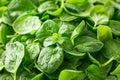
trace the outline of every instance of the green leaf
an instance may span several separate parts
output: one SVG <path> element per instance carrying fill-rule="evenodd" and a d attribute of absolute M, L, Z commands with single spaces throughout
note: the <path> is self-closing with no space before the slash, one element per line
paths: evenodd
<path fill-rule="evenodd" d="M 61 15 L 60 18 L 61 21 L 71 21 L 77 19 L 78 17 L 64 13 L 64 14 Z"/>
<path fill-rule="evenodd" d="M 41 26 L 41 23 L 38 17 L 37 16 L 33 16 L 25 15 L 26 16 L 22 16 L 16 19 L 13 24 L 13 29 L 14 29 L 16 33 L 21 34 L 26 34 L 36 30 Z"/>
<path fill-rule="evenodd" d="M 30 80 L 42 80 L 43 74 L 44 73 L 41 73 L 37 75 L 33 78 Z"/>
<path fill-rule="evenodd" d="M 89 52 L 88 55 L 88 56 L 91 62 L 96 65 L 100 67 L 101 67 L 101 66 L 100 62 L 93 57 Z"/>
<path fill-rule="evenodd" d="M 118 80 L 117 77 L 113 76 L 109 76 L 104 80 Z"/>
<path fill-rule="evenodd" d="M 16 18 L 22 14 L 22 13 L 34 10 L 36 9 L 36 6 L 29 0 L 23 0 L 15 1 L 17 0 L 12 0 L 8 6 L 7 12 L 6 10 L 4 14 L 3 13 L 3 17 L 2 17 L 4 22 L 10 25 L 12 25 L 12 24 Z"/>
<path fill-rule="evenodd" d="M 30 63 L 32 59 L 32 61 L 35 60 L 37 58 L 40 52 L 40 46 L 39 42 L 35 41 L 33 41 L 33 42 L 29 44 L 26 46 L 27 55 L 29 58 Z"/>
<path fill-rule="evenodd" d="M 56 10 L 57 9 L 57 5 L 55 5 L 54 1 L 47 1 L 43 3 L 38 7 L 39 14 L 40 13 L 41 13 L 48 10 Z"/>
<path fill-rule="evenodd" d="M 112 75 L 120 74 L 120 63 L 115 69 L 115 70 L 110 73 Z"/>
<path fill-rule="evenodd" d="M 115 36 L 120 36 L 120 22 L 119 21 L 111 20 L 110 20 L 108 24 L 108 25 L 112 30 L 113 34 L 117 35 Z"/>
<path fill-rule="evenodd" d="M 93 25 L 95 26 L 101 24 L 107 24 L 107 23 L 109 20 L 109 16 L 106 8 L 104 7 L 106 6 L 100 5 L 96 5 L 92 7 L 90 13 L 91 17 L 95 24 Z"/>
<path fill-rule="evenodd" d="M 36 38 L 41 42 L 43 42 L 45 38 L 49 37 L 47 36 L 52 36 L 53 33 L 57 33 L 59 28 L 58 23 L 57 25 L 54 21 L 50 20 L 47 20 L 47 22 L 46 20 L 38 30 L 36 33 Z"/>
<path fill-rule="evenodd" d="M 80 52 L 96 52 L 102 49 L 103 45 L 103 43 L 102 42 L 91 37 L 86 36 L 82 36 L 81 38 L 80 36 L 79 44 L 78 44 L 74 47 Z"/>
<path fill-rule="evenodd" d="M 0 26 L 0 42 L 3 42 L 1 43 L 6 44 L 9 40 L 7 37 L 7 35 L 13 34 L 11 29 L 10 26 L 7 25 L 3 23 L 1 23 Z"/>
<path fill-rule="evenodd" d="M 97 39 L 101 41 L 106 41 L 112 39 L 112 32 L 111 28 L 110 28 L 107 26 L 103 25 L 99 25 L 97 28 Z"/>
<path fill-rule="evenodd" d="M 56 10 L 54 11 L 47 11 L 47 13 L 53 16 L 58 16 L 63 12 L 63 8 L 61 7 Z"/>
<path fill-rule="evenodd" d="M 83 71 L 69 70 L 65 70 L 61 71 L 61 72 L 59 76 L 59 79 L 57 80 L 81 80 L 85 79 L 86 76 L 84 72 Z"/>
<path fill-rule="evenodd" d="M 54 73 L 52 72 L 56 71 L 57 68 L 62 64 L 64 56 L 62 48 L 61 48 L 57 46 L 56 48 L 46 47 L 41 50 L 39 57 L 38 56 L 37 64 L 39 68 L 42 72 L 50 73 Z"/>
<path fill-rule="evenodd" d="M 120 45 L 120 41 L 118 40 L 113 40 L 115 39 L 107 41 L 104 43 L 104 46 L 102 50 L 101 51 L 105 57 L 109 59 L 113 57 L 113 58 L 119 62 L 120 62 L 120 51 L 119 47 Z"/>
<path fill-rule="evenodd" d="M 47 37 L 44 41 L 43 44 L 44 47 L 47 47 L 56 43 L 57 41 L 57 39 L 52 36 Z"/>
<path fill-rule="evenodd" d="M 14 42 L 10 41 L 11 42 L 7 43 L 5 52 L 2 54 L 5 54 L 6 58 L 5 56 L 5 68 L 8 72 L 15 73 L 16 73 L 17 70 L 21 63 L 24 56 L 24 45 L 17 41 L 18 42 Z"/>
<path fill-rule="evenodd" d="M 13 78 L 10 73 L 3 73 L 5 74 L 0 74 L 0 80 L 13 80 Z"/>
<path fill-rule="evenodd" d="M 85 26 L 85 22 L 83 21 L 81 21 L 79 25 L 76 27 L 72 33 L 71 38 L 70 38 L 73 44 L 74 44 L 74 40 L 77 36 L 78 38 L 78 34 L 79 36 L 83 30 Z"/>
<path fill-rule="evenodd" d="M 99 67 L 93 64 L 89 65 L 87 69 L 85 70 L 87 77 L 88 75 L 89 80 L 104 80 L 106 78 L 109 71 L 111 67 L 111 65 L 109 65 L 106 67 Z"/>
<path fill-rule="evenodd" d="M 86 3 L 89 1 L 87 0 L 73 0 L 75 1 L 71 0 L 66 0 L 67 3 L 75 4 L 79 6 L 83 6 L 87 4 Z"/>
<path fill-rule="evenodd" d="M 70 37 L 72 33 L 75 28 L 75 26 L 69 23 L 63 22 L 58 32 L 60 35 Z"/>

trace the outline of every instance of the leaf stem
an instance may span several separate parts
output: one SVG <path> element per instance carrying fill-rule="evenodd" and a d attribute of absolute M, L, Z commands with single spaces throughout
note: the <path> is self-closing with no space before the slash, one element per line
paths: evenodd
<path fill-rule="evenodd" d="M 17 70 L 13 75 L 14 80 L 16 80 L 16 76 Z"/>
<path fill-rule="evenodd" d="M 114 60 L 114 57 L 111 58 L 106 62 L 102 64 L 102 68 L 103 67 L 107 65 Z"/>

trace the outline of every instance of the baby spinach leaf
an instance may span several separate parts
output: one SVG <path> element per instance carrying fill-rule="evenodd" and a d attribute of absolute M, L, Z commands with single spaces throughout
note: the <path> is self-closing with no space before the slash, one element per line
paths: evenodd
<path fill-rule="evenodd" d="M 78 38 L 78 34 L 79 36 L 83 30 L 85 26 L 85 22 L 83 21 L 81 21 L 79 25 L 76 27 L 72 33 L 71 38 L 72 43 L 74 44 L 74 40 L 77 36 Z"/>
<path fill-rule="evenodd" d="M 11 25 L 12 25 L 12 24 L 16 18 L 22 14 L 22 13 L 36 9 L 36 6 L 29 0 L 22 0 L 16 1 L 18 0 L 12 0 L 8 6 L 8 7 L 7 11 L 3 14 L 3 21 L 8 24 Z"/>
<path fill-rule="evenodd" d="M 57 9 L 57 5 L 55 5 L 54 1 L 47 1 L 43 3 L 38 7 L 38 8 L 39 13 L 41 13 L 47 10 L 53 10 Z"/>
<path fill-rule="evenodd" d="M 75 26 L 69 23 L 67 23 L 63 22 L 58 32 L 59 34 L 63 36 L 68 36 L 69 38 L 75 28 Z"/>
<path fill-rule="evenodd" d="M 27 45 L 26 48 L 28 54 L 26 55 L 29 56 L 29 61 L 31 61 L 32 59 L 32 61 L 36 59 L 40 52 L 40 46 L 39 42 L 35 41 L 33 41 L 33 42 Z"/>
<path fill-rule="evenodd" d="M 57 39 L 52 36 L 48 37 L 44 40 L 43 44 L 45 48 L 46 47 L 54 44 L 57 42 Z"/>
<path fill-rule="evenodd" d="M 14 21 L 13 25 L 13 29 L 14 29 L 16 33 L 20 34 L 24 34 L 29 33 L 38 29 L 41 25 L 41 23 L 38 17 L 36 16 L 30 16 L 27 15 L 19 17 Z"/>
<path fill-rule="evenodd" d="M 101 24 L 107 24 L 107 23 L 109 20 L 109 18 L 107 10 L 103 5 L 96 5 L 92 7 L 90 13 L 91 17 L 95 24 L 93 25 L 95 26 Z"/>
<path fill-rule="evenodd" d="M 42 72 L 50 73 L 54 73 L 52 72 L 56 71 L 56 69 L 60 66 L 63 61 L 64 56 L 62 48 L 61 49 L 58 45 L 56 48 L 48 47 L 43 48 L 41 51 L 37 61 L 37 64 L 39 68 Z"/>
<path fill-rule="evenodd" d="M 47 11 L 47 13 L 53 16 L 58 16 L 62 13 L 63 9 L 62 7 L 58 8 L 57 10 L 53 11 Z"/>
<path fill-rule="evenodd" d="M 61 72 L 59 76 L 59 79 L 57 80 L 83 80 L 86 76 L 84 72 L 83 71 L 69 70 L 65 70 L 61 71 Z M 71 77 L 71 75 L 72 75 L 72 76 Z"/>
<path fill-rule="evenodd" d="M 99 25 L 97 28 L 97 39 L 101 41 L 106 41 L 110 39 L 112 39 L 112 32 L 111 28 L 110 28 L 107 26 L 103 25 Z"/>
<path fill-rule="evenodd" d="M 84 36 L 80 37 L 80 39 L 79 44 L 75 46 L 76 49 L 81 52 L 96 52 L 102 49 L 103 45 L 103 43 L 102 42 L 91 37 L 85 36 Z"/>
<path fill-rule="evenodd" d="M 52 36 L 53 33 L 57 33 L 59 28 L 58 23 L 57 25 L 54 21 L 50 20 L 46 20 L 48 21 L 45 21 L 36 33 L 36 38 L 41 42 L 43 42 L 46 37 L 51 36 Z"/>
<path fill-rule="evenodd" d="M 115 36 L 120 36 L 120 22 L 119 21 L 111 20 L 110 20 L 108 24 L 109 26 L 112 30 L 113 34 L 117 35 Z"/>
<path fill-rule="evenodd" d="M 74 47 L 71 41 L 68 37 L 63 37 L 63 41 L 64 40 L 62 44 L 59 45 L 63 48 L 63 50 L 67 51 L 71 51 L 73 48 Z"/>
<path fill-rule="evenodd" d="M 120 43 L 119 45 L 120 41 L 116 40 L 113 39 L 113 40 L 106 41 L 102 50 L 101 51 L 106 58 L 111 59 L 109 58 L 115 57 L 113 58 L 119 62 L 120 62 L 120 48 L 119 50 Z"/>
<path fill-rule="evenodd" d="M 109 65 L 106 67 L 99 67 L 93 64 L 92 64 L 89 66 L 88 67 L 85 72 L 86 72 L 87 76 L 88 76 L 89 80 L 104 80 L 106 78 L 107 74 L 111 67 L 111 65 Z"/>
<path fill-rule="evenodd" d="M 10 42 L 6 44 L 6 49 L 4 53 L 5 55 L 6 53 L 5 62 L 5 68 L 8 72 L 15 73 L 20 65 L 24 56 L 24 45 L 17 41 L 18 42 L 14 42 L 10 41 Z"/>

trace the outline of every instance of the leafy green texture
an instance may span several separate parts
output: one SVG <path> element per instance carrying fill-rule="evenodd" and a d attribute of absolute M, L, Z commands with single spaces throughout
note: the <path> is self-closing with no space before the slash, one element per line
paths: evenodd
<path fill-rule="evenodd" d="M 39 67 L 41 71 L 48 73 L 51 73 L 55 71 L 61 64 L 63 60 L 63 55 L 64 57 L 63 52 L 63 50 L 59 47 L 54 48 L 56 49 L 49 47 L 44 48 L 42 49 L 38 59 L 37 61 L 38 67 Z"/>
<path fill-rule="evenodd" d="M 120 36 L 120 22 L 119 21 L 111 20 L 110 20 L 108 26 L 109 24 L 109 26 L 112 30 L 113 34 L 118 35 L 116 36 Z"/>
<path fill-rule="evenodd" d="M 59 76 L 59 80 L 82 80 L 86 77 L 85 73 L 81 71 L 69 70 L 63 70 L 60 74 Z M 71 77 L 71 75 L 72 75 L 72 76 Z"/>
<path fill-rule="evenodd" d="M 102 50 L 103 55 L 107 58 L 110 59 L 111 57 L 115 57 L 113 58 L 119 62 L 120 62 L 120 52 L 119 48 L 120 44 L 119 45 L 120 41 L 118 40 L 110 40 L 106 42 L 105 41 L 104 48 Z"/>
<path fill-rule="evenodd" d="M 75 46 L 76 49 L 81 52 L 96 52 L 100 50 L 103 46 L 103 43 L 98 40 L 95 39 L 87 36 L 84 36 L 80 37 L 80 39 L 79 44 Z"/>
<path fill-rule="evenodd" d="M 109 26 L 99 25 L 97 29 L 97 36 L 98 40 L 102 41 L 106 41 L 110 39 L 112 39 L 112 32 L 111 28 L 107 27 Z"/>
<path fill-rule="evenodd" d="M 85 26 L 85 22 L 83 20 L 74 30 L 71 36 L 71 40 L 73 43 L 74 45 L 74 40 L 79 34 L 80 36 L 80 34 Z"/>
<path fill-rule="evenodd" d="M 59 27 L 55 22 L 51 20 L 46 20 L 48 21 L 45 21 L 36 33 L 36 38 L 42 42 L 46 37 L 51 36 L 52 36 L 53 33 L 57 33 L 59 28 Z"/>
<path fill-rule="evenodd" d="M 7 43 L 5 52 L 3 53 L 6 54 L 5 61 L 5 69 L 10 72 L 15 73 L 16 72 L 18 68 L 21 63 L 24 56 L 24 45 L 19 42 L 11 42 Z"/>
<path fill-rule="evenodd" d="M 13 25 L 13 29 L 14 29 L 16 33 L 20 34 L 24 34 L 29 33 L 33 31 L 38 29 L 41 25 L 41 23 L 38 17 L 34 16 L 22 16 L 18 18 L 14 21 Z"/>
<path fill-rule="evenodd" d="M 120 0 L 0 0 L 0 80 L 120 80 L 120 22 Z"/>

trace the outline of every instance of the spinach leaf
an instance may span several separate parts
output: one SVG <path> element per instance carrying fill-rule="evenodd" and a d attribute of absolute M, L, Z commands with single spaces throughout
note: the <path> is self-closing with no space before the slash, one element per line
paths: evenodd
<path fill-rule="evenodd" d="M 115 36 L 120 36 L 120 27 L 119 29 L 120 25 L 120 22 L 119 21 L 111 20 L 110 20 L 108 24 L 109 26 L 112 30 L 113 34 L 117 35 Z"/>
<path fill-rule="evenodd" d="M 92 19 L 94 22 L 95 23 L 94 26 L 101 24 L 107 24 L 107 23 L 109 20 L 109 18 L 107 10 L 103 5 L 96 5 L 92 7 L 91 10 L 90 14 Z"/>
<path fill-rule="evenodd" d="M 47 10 L 53 10 L 57 9 L 57 5 L 55 5 L 54 1 L 47 1 L 43 3 L 38 7 L 38 8 L 39 13 L 41 13 Z"/>
<path fill-rule="evenodd" d="M 41 42 L 43 42 L 46 37 L 51 36 L 52 36 L 53 33 L 57 33 L 59 28 L 59 27 L 55 22 L 51 20 L 46 20 L 48 21 L 45 21 L 36 33 L 36 38 Z"/>
<path fill-rule="evenodd" d="M 76 49 L 81 52 L 96 52 L 102 49 L 103 45 L 103 43 L 102 42 L 91 37 L 85 36 L 84 36 L 80 37 L 80 39 L 79 44 L 75 46 Z"/>
<path fill-rule="evenodd" d="M 24 16 L 19 17 L 14 21 L 13 25 L 13 29 L 14 29 L 16 33 L 21 34 L 26 34 L 36 30 L 41 26 L 41 23 L 38 17 L 36 16 L 30 16 L 26 15 Z"/>
<path fill-rule="evenodd" d="M 17 41 L 18 42 L 14 42 L 10 41 L 10 42 L 6 44 L 6 49 L 4 53 L 5 55 L 6 53 L 5 62 L 5 68 L 8 72 L 15 73 L 20 65 L 24 56 L 24 45 Z"/>
<path fill-rule="evenodd" d="M 8 6 L 7 12 L 6 10 L 5 12 L 2 17 L 3 17 L 3 21 L 8 24 L 11 25 L 12 25 L 12 24 L 16 18 L 22 14 L 22 13 L 36 9 L 36 6 L 29 0 L 22 0 L 16 1 L 18 0 L 12 0 Z"/>
<path fill-rule="evenodd" d="M 74 40 L 79 34 L 80 36 L 80 34 L 83 30 L 85 26 L 85 22 L 83 21 L 81 21 L 81 22 L 74 30 L 71 36 L 71 40 L 74 45 Z"/>
<path fill-rule="evenodd" d="M 83 71 L 69 70 L 65 70 L 61 71 L 61 72 L 59 76 L 59 79 L 57 80 L 83 80 L 86 76 L 84 72 Z M 71 75 L 72 75 L 72 76 L 71 77 Z"/>
<path fill-rule="evenodd" d="M 40 46 L 39 42 L 35 41 L 33 41 L 33 42 L 29 44 L 26 46 L 27 56 L 29 56 L 29 61 L 32 61 L 36 59 L 40 52 Z"/>
<path fill-rule="evenodd" d="M 51 73 L 55 71 L 56 71 L 56 69 L 60 66 L 63 61 L 64 56 L 62 48 L 61 49 L 58 45 L 56 48 L 48 47 L 46 47 L 42 49 L 38 58 L 37 63 L 38 66 L 42 72 Z"/>
<path fill-rule="evenodd" d="M 111 64 L 106 66 L 107 67 L 99 67 L 93 64 L 92 64 L 89 66 L 88 67 L 85 72 L 86 72 L 87 76 L 88 76 L 89 80 L 102 80 L 106 78 L 107 74 L 109 71 L 111 67 Z"/>
<path fill-rule="evenodd" d="M 69 23 L 63 22 L 58 32 L 60 35 L 70 37 L 72 33 L 75 28 L 75 26 Z"/>
<path fill-rule="evenodd" d="M 105 43 L 103 49 L 101 51 L 106 58 L 111 59 L 109 58 L 114 57 L 114 59 L 118 61 L 119 63 L 120 61 L 120 56 L 119 58 L 120 53 L 119 55 L 120 50 L 119 49 L 119 45 L 120 41 L 116 40 L 112 39 L 114 40 L 110 40 L 106 42 Z"/>
<path fill-rule="evenodd" d="M 97 28 L 97 39 L 101 41 L 106 41 L 110 39 L 112 39 L 112 32 L 111 28 L 107 27 L 109 26 L 99 25 Z"/>

